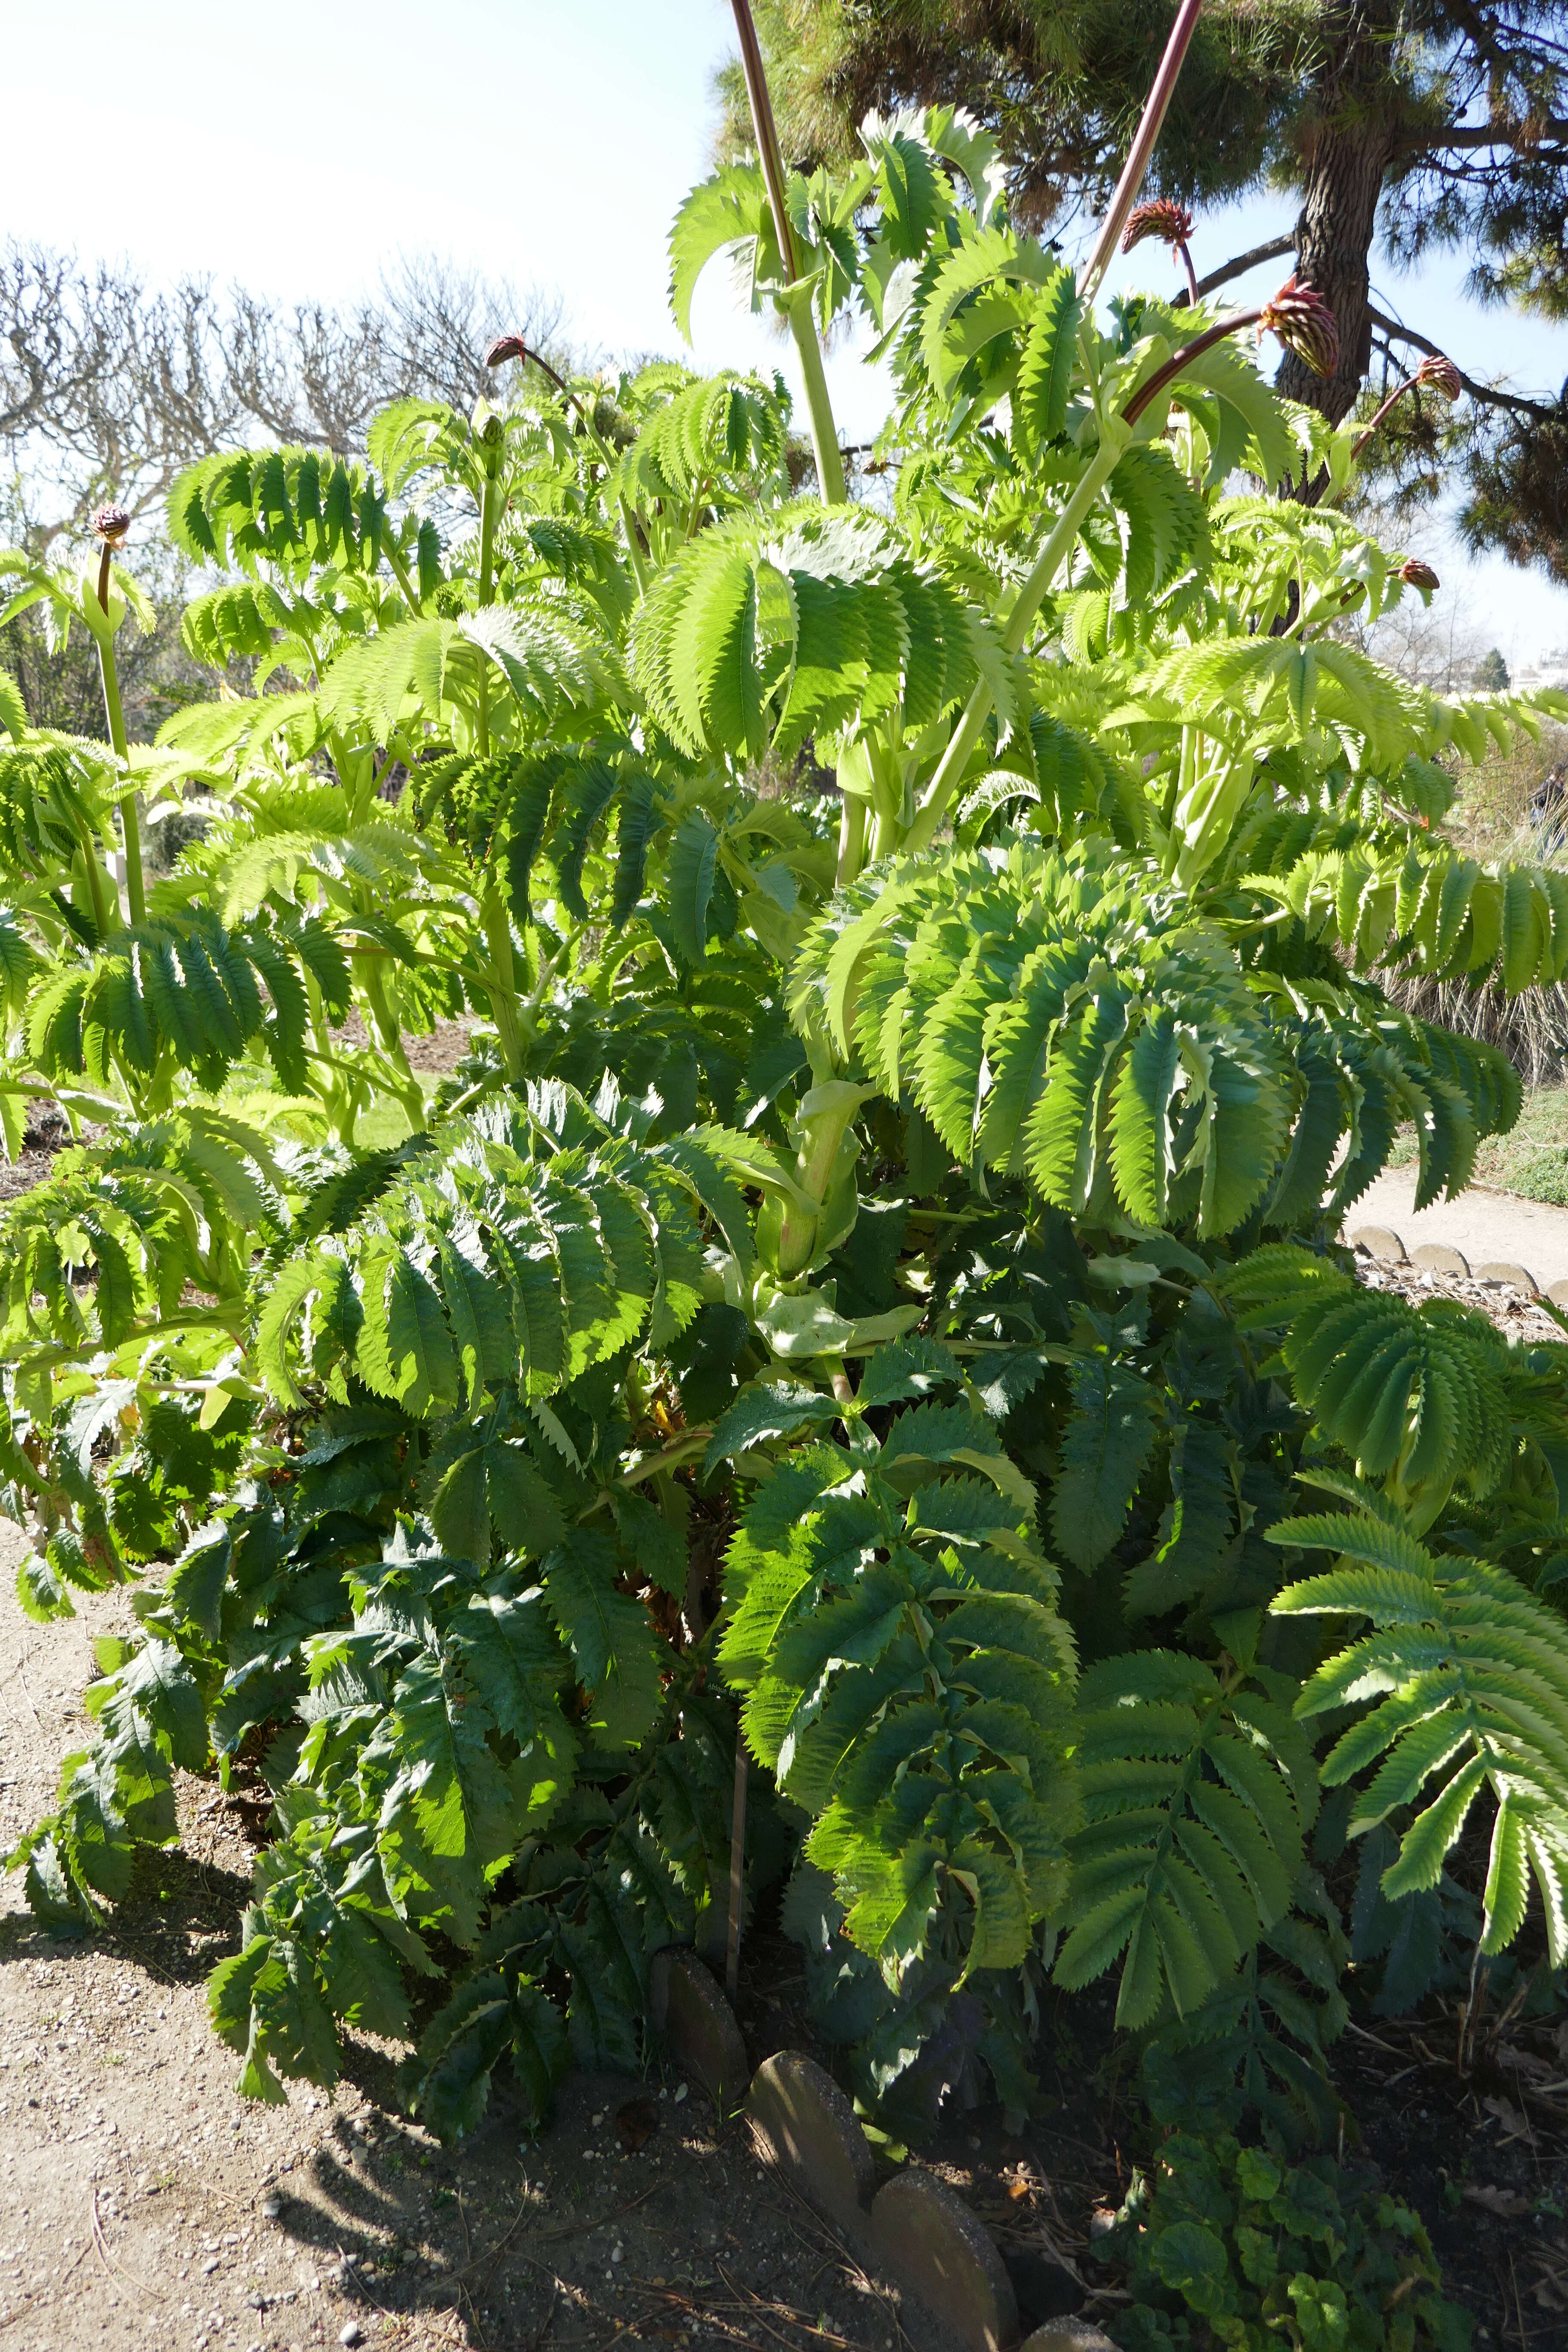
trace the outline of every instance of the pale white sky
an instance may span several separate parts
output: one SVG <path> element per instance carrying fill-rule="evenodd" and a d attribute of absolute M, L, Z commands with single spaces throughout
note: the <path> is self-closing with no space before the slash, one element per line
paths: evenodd
<path fill-rule="evenodd" d="M 128 257 L 157 279 L 207 272 L 288 299 L 351 299 L 402 253 L 435 252 L 515 281 L 560 290 L 572 339 L 605 354 L 679 347 L 665 301 L 665 234 L 681 195 L 710 169 L 711 72 L 733 44 L 728 0 L 271 0 L 264 11 L 190 0 L 0 1 L 0 47 L 6 76 L 4 233 L 79 252 Z M 1568 372 L 1568 331 L 1477 310 L 1455 290 L 1463 268 L 1444 258 L 1412 282 L 1382 271 L 1379 298 L 1444 343 L 1477 376 L 1513 371 L 1526 389 L 1554 387 Z M 1568 646 L 1568 592 L 1495 561 L 1475 565 L 1443 546 L 1444 603 L 1457 594 L 1516 667 Z M 786 346 L 735 307 L 721 265 L 700 288 L 694 314 L 696 364 L 791 365 Z M 1199 270 L 1290 224 L 1289 200 L 1262 196 L 1199 223 L 1194 240 Z M 868 439 L 883 415 L 883 384 L 847 351 L 834 355 L 830 380 L 844 436 Z M 1125 273 L 1160 288 L 1168 266 L 1163 250 L 1142 247 Z M 1260 291 L 1280 272 L 1273 263 L 1258 273 Z"/>

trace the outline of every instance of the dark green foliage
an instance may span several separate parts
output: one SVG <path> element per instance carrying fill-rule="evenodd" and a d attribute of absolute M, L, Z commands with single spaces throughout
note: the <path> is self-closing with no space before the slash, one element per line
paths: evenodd
<path fill-rule="evenodd" d="M 1408 2208 L 1324 2156 L 1293 2166 L 1224 2134 L 1203 2138 L 1181 2132 L 1164 2140 L 1150 2177 L 1140 2174 L 1101 2248 L 1122 2271 L 1134 2301 L 1110 2326 L 1124 2352 L 1154 2352 L 1165 2346 L 1285 2341 L 1313 2352 L 1347 2343 L 1373 2352 L 1464 2352 L 1470 2340 L 1469 2318 L 1440 2294 L 1437 2265 L 1423 2223 Z"/>

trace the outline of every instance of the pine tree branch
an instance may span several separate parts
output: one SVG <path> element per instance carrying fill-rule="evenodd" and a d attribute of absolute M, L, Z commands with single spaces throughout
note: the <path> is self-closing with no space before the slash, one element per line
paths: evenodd
<path fill-rule="evenodd" d="M 1568 120 L 1549 117 L 1538 123 L 1468 125 L 1454 123 L 1402 134 L 1393 142 L 1393 154 L 1427 153 L 1433 151 L 1500 147 L 1556 161 L 1556 152 L 1542 145 L 1545 140 L 1568 143 Z"/>
<path fill-rule="evenodd" d="M 1516 413 L 1548 418 L 1557 415 L 1557 404 L 1537 401 L 1480 383 L 1461 371 L 1457 371 L 1465 392 L 1473 399 L 1485 405 L 1506 408 Z M 1405 343 L 1431 356 L 1447 357 L 1440 347 L 1417 331 L 1398 323 L 1371 305 L 1368 311 L 1373 325 L 1387 336 Z"/>
<path fill-rule="evenodd" d="M 1196 294 L 1199 299 L 1257 265 L 1295 252 L 1296 237 L 1294 229 L 1265 241 L 1237 256 L 1197 280 Z M 1185 289 L 1173 298 L 1172 308 L 1190 307 L 1191 298 Z"/>

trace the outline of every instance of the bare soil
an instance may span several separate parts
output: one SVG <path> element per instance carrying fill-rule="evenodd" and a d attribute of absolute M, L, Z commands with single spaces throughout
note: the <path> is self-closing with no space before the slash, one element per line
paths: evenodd
<path fill-rule="evenodd" d="M 52 1938 L 26 1913 L 19 1875 L 0 1882 L 0 2346 L 4 2352 L 76 2352 L 76 2347 L 275 2352 L 355 2341 L 380 2347 L 609 2347 L 622 2338 L 766 2352 L 935 2352 L 929 2325 L 861 2264 L 755 2154 L 744 2119 L 721 2117 L 679 2071 L 656 2068 L 645 2080 L 582 2071 L 569 2076 L 544 2138 L 527 2144 L 503 2086 L 482 2129 L 458 2150 L 445 2149 L 400 2110 L 393 2048 L 353 2040 L 344 2077 L 331 2095 L 295 2084 L 284 2108 L 258 2107 L 235 2095 L 237 2061 L 212 2034 L 202 1986 L 209 1969 L 237 1944 L 264 1810 L 203 1780 L 179 1776 L 180 1847 L 142 1858 L 132 1894 L 102 1933 L 80 1941 Z M 86 1740 L 81 1693 L 93 1671 L 92 1637 L 131 1625 L 122 1594 L 88 1601 L 76 1621 L 40 1627 L 25 1618 L 9 1591 L 24 1538 L 0 1521 L 0 1847 L 49 1810 L 61 1756 Z M 1087 2212 L 1115 2188 L 1116 2160 L 1098 2118 L 1060 2140 L 1067 2178 L 1052 2183 L 1047 2142 L 1008 2140 L 995 2114 L 978 2110 L 928 2160 L 1012 2242 L 1054 2259 L 1087 2245 Z M 799 1975 L 793 1948 L 761 1938 L 741 2009 L 752 2061 L 804 2038 L 771 1978 Z"/>

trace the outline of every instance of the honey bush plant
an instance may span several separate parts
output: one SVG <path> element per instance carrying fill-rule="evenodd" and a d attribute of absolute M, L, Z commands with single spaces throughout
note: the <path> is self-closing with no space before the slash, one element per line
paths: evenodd
<path fill-rule="evenodd" d="M 89 1746 L 64 1760 L 58 1807 L 12 1854 L 42 1917 L 84 1929 L 128 1894 L 137 1850 L 174 1837 L 174 1770 L 260 1773 L 276 1810 L 239 1951 L 214 1972 L 212 2014 L 254 2096 L 336 2074 L 344 2028 L 410 2040 L 407 2095 L 444 2132 L 473 2125 L 500 2063 L 536 2119 L 568 2059 L 637 2062 L 650 1954 L 726 1932 L 737 1740 L 746 1755 L 745 1901 L 777 1898 L 860 2097 L 910 2130 L 980 2071 L 1021 2110 L 1039 1992 L 1116 1975 L 1118 2021 L 1231 2114 L 1322 2117 L 1347 1948 L 1322 1858 L 1376 1831 L 1388 1904 L 1428 1902 L 1468 1818 L 1489 1819 L 1482 1949 L 1538 1931 L 1568 1958 L 1568 1641 L 1552 1591 L 1568 1507 L 1568 1354 L 1356 1289 L 1335 1246 L 1342 1216 L 1413 1125 L 1425 1199 L 1456 1189 L 1520 1101 L 1504 1057 L 1397 1010 L 1385 974 L 1494 975 L 1510 991 L 1568 972 L 1563 877 L 1462 858 L 1441 833 L 1455 771 L 1556 705 L 1413 689 L 1332 634 L 1412 591 L 1403 567 L 1335 510 L 1266 494 L 1303 471 L 1350 480 L 1355 443 L 1266 389 L 1240 337 L 1255 326 L 1322 358 L 1333 323 L 1305 288 L 1237 318 L 1095 299 L 1137 172 L 1080 279 L 1008 219 L 1003 159 L 957 109 L 868 122 L 856 170 L 804 183 L 779 171 L 758 87 L 760 150 L 693 192 L 671 234 L 673 313 L 722 250 L 796 337 L 816 478 L 798 488 L 782 383 L 667 365 L 564 383 L 503 337 L 492 403 L 389 408 L 359 464 L 288 447 L 211 457 L 175 488 L 170 531 L 215 579 L 184 625 L 215 686 L 143 751 L 42 734 L 0 689 L 6 1144 L 53 1097 L 90 1134 L 3 1218 L 6 1506 L 34 1535 L 20 1598 L 40 1619 L 126 1582 L 138 1633 L 100 1646 Z M 877 502 L 847 501 L 817 338 L 845 313 L 868 320 L 896 386 Z M 96 635 L 112 717 L 115 635 L 137 617 L 107 523 L 102 561 L 80 579 L 11 564 L 16 593 Z M 214 814 L 165 878 L 140 878 L 140 825 L 196 785 Z M 431 1092 L 407 1051 L 438 1017 L 470 1023 L 470 1050 Z"/>

